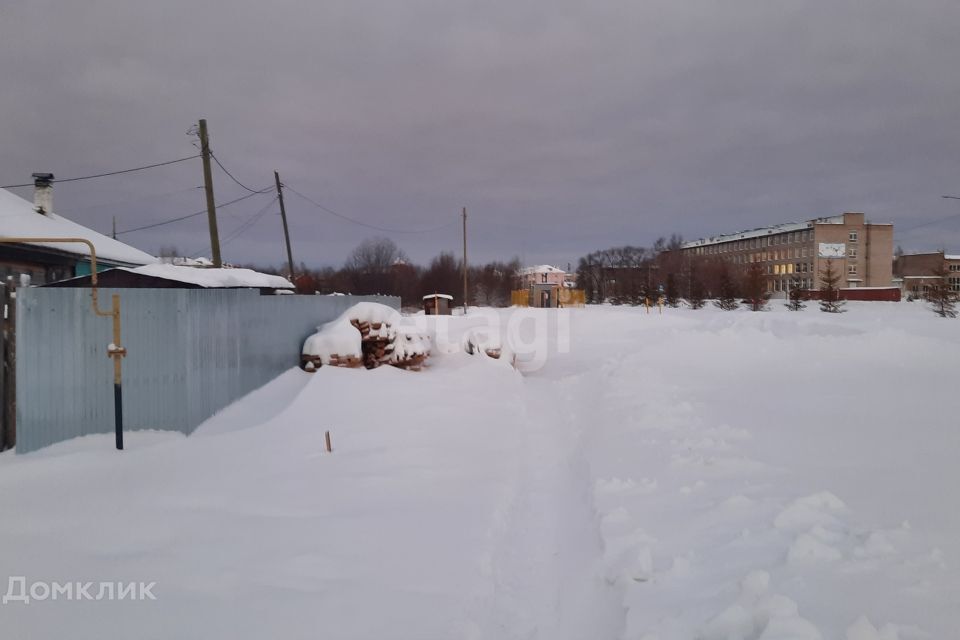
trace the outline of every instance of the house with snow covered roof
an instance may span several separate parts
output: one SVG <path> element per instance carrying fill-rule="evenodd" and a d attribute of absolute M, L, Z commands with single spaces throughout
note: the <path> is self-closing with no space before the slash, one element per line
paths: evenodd
<path fill-rule="evenodd" d="M 564 270 L 558 268 L 550 265 L 545 264 L 521 269 L 518 274 L 520 279 L 520 289 L 526 289 L 535 284 L 563 285 L 566 274 Z"/>
<path fill-rule="evenodd" d="M 53 174 L 35 174 L 35 199 L 31 202 L 7 190 L 0 189 L 0 237 L 84 238 L 94 245 L 99 270 L 114 267 L 135 267 L 158 262 L 154 256 L 92 230 L 56 214 L 53 210 L 52 187 Z M 19 280 L 26 275 L 34 285 L 91 273 L 88 245 L 82 243 L 30 242 L 12 244 L 0 243 L 0 279 L 5 281 L 9 275 Z"/>

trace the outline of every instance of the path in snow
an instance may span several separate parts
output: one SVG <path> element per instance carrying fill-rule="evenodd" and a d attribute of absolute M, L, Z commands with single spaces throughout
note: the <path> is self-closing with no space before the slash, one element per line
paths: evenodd
<path fill-rule="evenodd" d="M 485 625 L 478 628 L 476 638 L 566 640 L 589 638 L 600 640 L 620 638 L 625 614 L 617 591 L 604 581 L 599 569 L 603 549 L 591 493 L 589 473 L 581 447 L 581 431 L 568 411 L 566 394 L 557 394 L 557 384 L 535 378 L 524 382 L 525 409 L 517 428 L 522 429 L 517 472 L 510 501 L 503 512 L 491 559 L 491 591 Z"/>

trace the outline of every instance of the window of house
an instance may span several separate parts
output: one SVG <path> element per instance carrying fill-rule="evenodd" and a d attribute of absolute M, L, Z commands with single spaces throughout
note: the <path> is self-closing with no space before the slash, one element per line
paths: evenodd
<path fill-rule="evenodd" d="M 848 265 L 848 274 L 851 275 L 856 275 L 857 273 L 857 265 L 855 264 L 852 264 Z"/>
<path fill-rule="evenodd" d="M 857 248 L 853 246 L 849 247 L 848 248 L 848 257 L 852 258 L 856 258 L 857 256 Z"/>
<path fill-rule="evenodd" d="M 808 254 L 807 253 L 807 247 L 805 246 L 804 245 L 801 249 L 801 257 L 806 258 Z"/>
<path fill-rule="evenodd" d="M 849 242 L 857 242 L 858 240 L 858 232 L 856 231 L 850 231 L 849 234 L 848 239 L 849 237 Z"/>
<path fill-rule="evenodd" d="M 545 273 L 541 275 L 542 284 L 543 283 L 547 283 L 547 277 L 548 277 L 546 273 Z"/>

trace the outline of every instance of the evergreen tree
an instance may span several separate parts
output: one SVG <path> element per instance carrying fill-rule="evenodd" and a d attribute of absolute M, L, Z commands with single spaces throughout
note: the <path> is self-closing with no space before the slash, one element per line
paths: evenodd
<path fill-rule="evenodd" d="M 808 298 L 807 293 L 802 287 L 800 279 L 793 279 L 790 284 L 789 297 L 789 301 L 785 306 L 792 311 L 799 311 L 805 308 L 805 302 Z"/>
<path fill-rule="evenodd" d="M 736 309 L 739 305 L 737 298 L 737 293 L 735 284 L 729 268 L 725 262 L 720 265 L 719 280 L 719 287 L 718 298 L 714 304 L 721 309 L 728 311 Z"/>
<path fill-rule="evenodd" d="M 820 286 L 819 290 L 820 304 L 820 310 L 824 312 L 835 313 L 843 312 L 844 301 L 840 301 L 840 286 L 841 274 L 833 268 L 833 259 L 827 259 L 826 268 L 820 272 Z"/>
<path fill-rule="evenodd" d="M 932 270 L 932 274 L 936 279 L 934 283 L 930 284 L 926 292 L 926 299 L 935 313 L 941 317 L 948 317 L 953 318 L 957 316 L 956 305 L 958 301 L 958 293 L 953 290 L 948 278 L 949 273 L 945 265 L 942 264 Z"/>

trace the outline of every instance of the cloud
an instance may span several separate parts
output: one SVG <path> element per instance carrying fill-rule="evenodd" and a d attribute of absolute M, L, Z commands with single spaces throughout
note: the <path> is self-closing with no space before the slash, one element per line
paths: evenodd
<path fill-rule="evenodd" d="M 960 81 L 955 73 L 960 7 L 947 1 L 797 3 L 689 1 L 412 1 L 230 3 L 172 1 L 146 4 L 110 0 L 96 3 L 30 2 L 0 11 L 0 66 L 6 86 L 0 94 L 4 147 L 0 160 L 0 180 L 20 183 L 37 169 L 79 175 L 192 154 L 186 131 L 199 116 L 209 118 L 214 151 L 244 182 L 267 186 L 276 168 L 291 186 L 339 211 L 383 227 L 427 228 L 455 218 L 461 205 L 470 207 L 472 257 L 567 262 L 594 248 L 625 243 L 643 244 L 676 231 L 690 237 L 853 210 L 905 227 L 953 214 L 953 205 L 937 196 L 959 190 L 957 151 L 960 134 Z M 122 229 L 202 209 L 197 194 L 135 200 L 200 184 L 199 162 L 113 179 L 58 186 L 57 209 L 103 231 L 116 215 Z M 289 199 L 295 256 L 311 264 L 338 263 L 368 232 Z M 276 216 L 268 215 L 224 249 L 230 260 L 280 263 L 283 256 Z M 204 222 L 202 218 L 125 237 L 145 249 L 203 244 Z M 396 235 L 396 241 L 417 260 L 460 246 L 456 228 L 441 233 Z M 960 222 L 944 222 L 936 234 L 915 232 L 896 239 L 907 248 L 960 247 Z M 269 199 L 246 202 L 223 214 L 227 233 L 260 210 Z M 244 192 L 217 173 L 218 200 L 236 198 Z"/>

